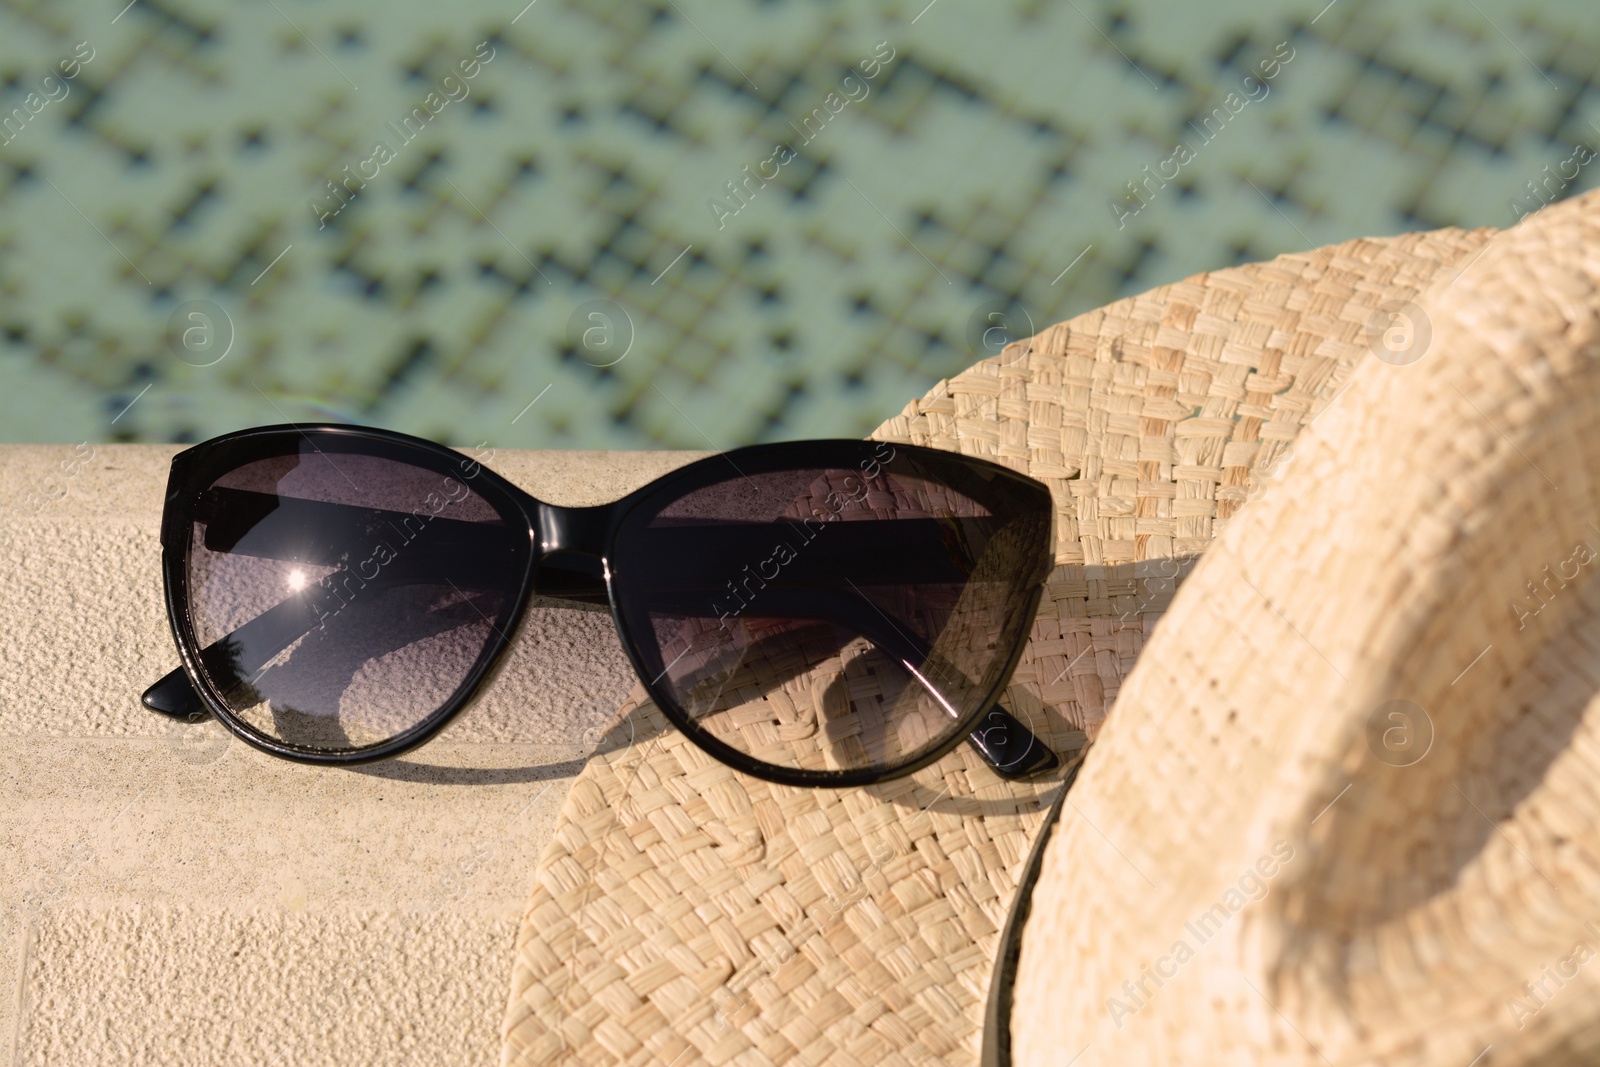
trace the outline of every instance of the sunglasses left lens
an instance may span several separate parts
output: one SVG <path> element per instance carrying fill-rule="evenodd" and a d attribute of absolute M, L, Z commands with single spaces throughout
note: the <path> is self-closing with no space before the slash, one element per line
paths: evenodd
<path fill-rule="evenodd" d="M 297 453 L 253 460 L 222 474 L 200 495 L 191 527 L 186 577 L 188 604 L 204 672 L 237 720 L 270 740 L 307 749 L 348 753 L 384 744 L 423 725 L 445 708 L 484 662 L 509 622 L 525 562 L 518 549 L 527 542 L 448 460 L 430 457 L 415 464 L 385 455 L 321 451 L 306 445 Z"/>

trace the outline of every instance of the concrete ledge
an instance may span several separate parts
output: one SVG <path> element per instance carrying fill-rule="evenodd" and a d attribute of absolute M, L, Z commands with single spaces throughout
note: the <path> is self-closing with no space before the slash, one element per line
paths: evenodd
<path fill-rule="evenodd" d="M 157 533 L 171 446 L 0 446 L 0 617 L 7 621 L 0 659 L 0 991 L 0 1050 L 18 1065 L 100 1063 L 302 1065 L 495 1063 L 515 931 L 538 855 L 597 731 L 609 724 L 634 681 L 606 613 L 535 604 L 491 689 L 432 744 L 399 761 L 348 771 L 301 767 L 255 753 L 212 724 L 190 727 L 165 721 L 139 706 L 138 693 L 177 663 L 162 604 Z M 608 501 L 699 454 L 500 452 L 491 466 L 545 500 L 574 506 Z"/>

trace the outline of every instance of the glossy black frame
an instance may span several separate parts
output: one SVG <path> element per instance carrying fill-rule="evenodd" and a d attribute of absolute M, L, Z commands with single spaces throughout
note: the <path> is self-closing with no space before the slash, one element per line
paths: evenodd
<path fill-rule="evenodd" d="M 183 664 L 142 694 L 149 709 L 193 723 L 210 714 L 241 740 L 272 755 L 308 764 L 350 766 L 395 757 L 430 740 L 466 706 L 501 662 L 531 598 L 538 596 L 609 606 L 625 653 L 657 707 L 704 752 L 745 774 L 786 785 L 836 787 L 868 785 L 912 773 L 940 759 L 965 738 L 1000 775 L 1019 780 L 1058 768 L 1059 758 L 997 703 L 1019 660 L 1052 563 L 1053 508 L 1048 487 L 997 464 L 947 451 L 867 440 L 820 440 L 751 446 L 701 459 L 669 473 L 609 504 L 574 508 L 543 503 L 474 459 L 435 442 L 387 430 L 338 424 L 260 426 L 215 438 L 179 453 L 172 461 L 161 533 L 167 615 Z M 1044 518 L 1046 534 L 1034 572 L 1026 577 L 1029 598 L 1021 631 L 994 685 L 943 741 L 899 765 L 823 771 L 768 765 L 722 742 L 699 726 L 654 679 L 614 593 L 620 563 L 615 557 L 616 538 L 633 509 L 681 496 L 696 488 L 728 480 L 728 466 L 740 474 L 809 467 L 865 468 L 884 447 L 971 474 L 1024 500 Z M 201 651 L 188 604 L 188 555 L 192 529 L 203 496 L 222 474 L 256 460 L 299 453 L 305 443 L 317 451 L 385 456 L 472 482 L 472 487 L 514 530 L 526 527 L 528 542 L 518 540 L 514 570 L 520 570 L 519 588 L 509 589 L 492 637 L 455 693 L 433 714 L 409 730 L 380 744 L 343 752 L 291 744 L 262 733 L 233 715 L 205 672 L 199 669 Z"/>

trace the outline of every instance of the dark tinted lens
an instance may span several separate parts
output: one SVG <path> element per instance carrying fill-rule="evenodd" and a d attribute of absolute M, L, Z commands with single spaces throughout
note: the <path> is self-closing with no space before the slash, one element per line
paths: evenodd
<path fill-rule="evenodd" d="M 1017 482 L 986 480 L 967 467 L 897 454 L 886 462 L 868 459 L 863 466 L 749 473 L 697 489 L 649 514 L 632 516 L 617 540 L 615 585 L 631 638 L 642 645 L 646 665 L 679 709 L 713 737 L 761 762 L 785 768 L 822 771 L 895 768 L 948 741 L 961 720 L 995 691 L 1030 623 L 1031 591 L 1046 571 L 1049 552 L 1048 494 L 1017 493 Z"/>
<path fill-rule="evenodd" d="M 321 749 L 352 750 L 380 744 L 423 724 L 455 695 L 505 623 L 520 580 L 516 537 L 501 515 L 458 474 L 371 455 L 309 451 L 247 463 L 217 479 L 200 500 L 192 530 L 187 580 L 189 605 L 205 671 L 238 718 L 272 740 Z"/>

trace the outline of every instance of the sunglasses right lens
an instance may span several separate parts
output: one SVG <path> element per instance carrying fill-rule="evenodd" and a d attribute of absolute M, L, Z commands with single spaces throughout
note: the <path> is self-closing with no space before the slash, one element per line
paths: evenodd
<path fill-rule="evenodd" d="M 894 770 L 949 742 L 965 718 L 996 691 L 1031 623 L 1031 594 L 1050 566 L 1051 509 L 1047 490 L 957 457 L 883 445 L 855 467 L 755 471 L 699 487 L 624 524 L 616 544 L 618 610 L 650 673 L 683 713 L 711 737 L 760 762 L 776 767 L 812 771 Z"/>
<path fill-rule="evenodd" d="M 248 462 L 219 477 L 201 496 L 192 525 L 187 569 L 188 603 L 205 673 L 239 720 L 268 739 L 315 750 L 346 753 L 383 744 L 423 724 L 450 702 L 506 626 L 522 574 L 516 530 L 440 456 L 413 464 L 385 456 L 322 450 L 303 443 L 298 452 Z"/>

